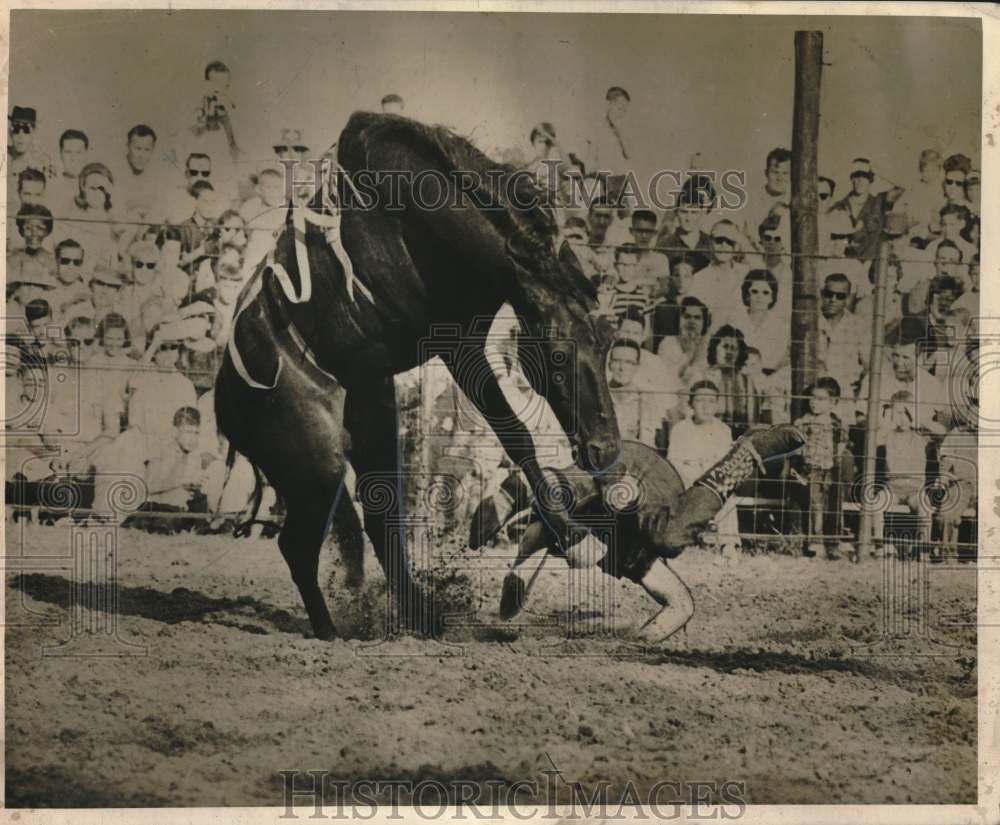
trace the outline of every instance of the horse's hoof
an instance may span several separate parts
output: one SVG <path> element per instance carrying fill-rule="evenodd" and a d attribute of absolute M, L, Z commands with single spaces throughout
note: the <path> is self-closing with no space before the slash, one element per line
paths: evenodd
<path fill-rule="evenodd" d="M 523 608 L 527 589 L 525 583 L 517 573 L 511 572 L 504 578 L 499 609 L 500 618 L 506 621 L 512 619 L 518 615 Z"/>

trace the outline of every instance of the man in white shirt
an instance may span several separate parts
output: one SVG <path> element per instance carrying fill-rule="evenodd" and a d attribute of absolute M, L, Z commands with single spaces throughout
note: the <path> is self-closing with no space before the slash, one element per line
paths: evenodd
<path fill-rule="evenodd" d="M 915 247 L 923 248 L 940 233 L 940 212 L 946 201 L 943 189 L 944 173 L 941 153 L 933 149 L 924 149 L 920 155 L 918 164 L 919 180 L 904 193 L 899 211 L 907 215 L 911 223 L 909 237 Z"/>
<path fill-rule="evenodd" d="M 631 149 L 626 123 L 626 117 L 630 102 L 630 94 L 621 86 L 611 86 L 606 93 L 607 108 L 594 134 L 587 142 L 583 160 L 587 175 L 609 173 L 607 196 L 613 203 L 620 193 L 624 178 L 634 160 L 634 153 Z"/>
<path fill-rule="evenodd" d="M 639 369 L 641 348 L 634 340 L 617 339 L 609 351 L 608 382 L 622 438 L 637 440 L 649 446 L 656 446 L 656 433 L 662 426 L 666 413 L 666 405 L 662 396 L 641 391 L 636 385 L 634 379 Z"/>
<path fill-rule="evenodd" d="M 695 273 L 689 293 L 709 307 L 713 317 L 719 319 L 728 318 L 741 302 L 741 287 L 749 268 L 748 264 L 735 260 L 740 250 L 741 234 L 736 226 L 730 220 L 724 219 L 713 224 L 710 236 L 713 250 L 710 265 Z"/>
<path fill-rule="evenodd" d="M 867 366 L 871 331 L 869 322 L 851 313 L 847 308 L 851 301 L 851 285 L 847 275 L 839 271 L 837 265 L 842 262 L 835 261 L 828 264 L 831 271 L 826 275 L 821 292 L 818 345 L 819 373 L 835 378 L 841 389 L 841 409 L 837 412 L 846 423 L 854 424 L 855 392 L 862 380 Z"/>
<path fill-rule="evenodd" d="M 79 193 L 79 173 L 88 161 L 89 139 L 85 132 L 74 129 L 68 129 L 63 132 L 59 139 L 61 167 L 57 174 L 49 183 L 48 204 L 57 219 L 68 214 L 74 199 Z"/>

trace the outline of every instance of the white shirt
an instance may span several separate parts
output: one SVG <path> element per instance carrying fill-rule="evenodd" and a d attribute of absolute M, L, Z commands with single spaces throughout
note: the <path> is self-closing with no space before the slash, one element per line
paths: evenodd
<path fill-rule="evenodd" d="M 671 428 L 668 452 L 668 459 L 680 475 L 686 489 L 723 457 L 732 445 L 733 441 L 731 428 L 719 419 L 712 419 L 702 424 L 697 424 L 691 419 L 685 419 L 678 422 Z"/>
<path fill-rule="evenodd" d="M 179 408 L 186 406 L 195 407 L 197 401 L 195 388 L 191 381 L 178 371 L 161 372 L 150 369 L 136 372 L 127 380 L 132 390 L 128 405 L 128 422 L 130 428 L 135 428 L 148 435 L 169 438 L 173 432 L 173 416 Z"/>
<path fill-rule="evenodd" d="M 688 294 L 699 299 L 710 309 L 713 319 L 722 319 L 734 313 L 742 304 L 741 287 L 749 268 L 745 263 L 731 261 L 726 263 L 712 263 L 695 274 Z M 718 324 L 714 323 L 712 328 L 716 328 Z"/>

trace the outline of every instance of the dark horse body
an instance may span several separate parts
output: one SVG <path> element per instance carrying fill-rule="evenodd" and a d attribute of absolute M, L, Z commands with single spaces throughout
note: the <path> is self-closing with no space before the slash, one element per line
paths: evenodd
<path fill-rule="evenodd" d="M 494 199 L 504 180 L 522 195 L 531 194 L 504 169 L 502 177 L 487 178 L 487 171 L 501 169 L 460 137 L 402 118 L 361 113 L 353 115 L 338 142 L 338 161 L 348 174 L 435 170 L 450 188 L 445 206 L 423 209 L 405 177 L 383 178 L 366 189 L 367 210 L 354 203 L 342 209 L 340 235 L 362 288 L 349 293 L 348 280 L 323 230 L 307 224 L 304 233 L 289 224 L 278 238 L 272 258 L 303 286 L 295 240 L 302 242 L 313 275 L 309 300 L 291 301 L 270 267 L 263 263 L 242 298 L 232 334 L 247 372 L 273 390 L 249 387 L 227 351 L 216 384 L 217 420 L 231 444 L 264 472 L 287 504 L 287 517 L 279 541 L 318 637 L 331 638 L 335 632 L 316 578 L 319 551 L 337 503 L 347 498 L 341 491 L 344 462 L 335 402 L 325 397 L 339 385 L 346 391 L 343 417 L 364 515 L 364 526 L 397 599 L 403 624 L 430 632 L 437 628 L 410 577 L 404 541 L 398 427 L 393 377 L 438 353 L 445 361 L 454 379 L 487 419 L 537 495 L 550 484 L 538 465 L 530 435 L 511 410 L 485 357 L 483 319 L 492 319 L 505 300 L 511 304 L 543 361 L 543 372 L 528 375 L 536 391 L 545 396 L 575 447 L 582 467 L 597 476 L 617 461 L 620 440 L 603 366 L 611 331 L 594 315 L 596 295 L 571 253 L 553 249 L 554 226 L 544 209 L 482 208 L 483 198 Z M 481 175 L 478 191 L 460 193 L 454 170 L 466 170 Z M 352 191 L 341 176 L 335 189 L 341 204 L 348 204 Z M 310 206 L 318 213 L 325 207 L 319 194 Z"/>

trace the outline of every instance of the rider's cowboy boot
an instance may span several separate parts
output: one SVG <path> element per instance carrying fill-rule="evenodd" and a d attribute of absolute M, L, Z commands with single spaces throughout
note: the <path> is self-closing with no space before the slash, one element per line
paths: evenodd
<path fill-rule="evenodd" d="M 658 515 L 666 523 L 654 525 L 649 532 L 656 537 L 657 550 L 661 556 L 674 557 L 686 547 L 696 543 L 700 533 L 721 508 L 737 487 L 750 478 L 759 470 L 763 473 L 765 462 L 782 459 L 804 446 L 804 439 L 797 429 L 789 424 L 781 424 L 769 429 L 750 433 L 739 440 L 726 455 L 682 494 L 673 513 Z"/>

